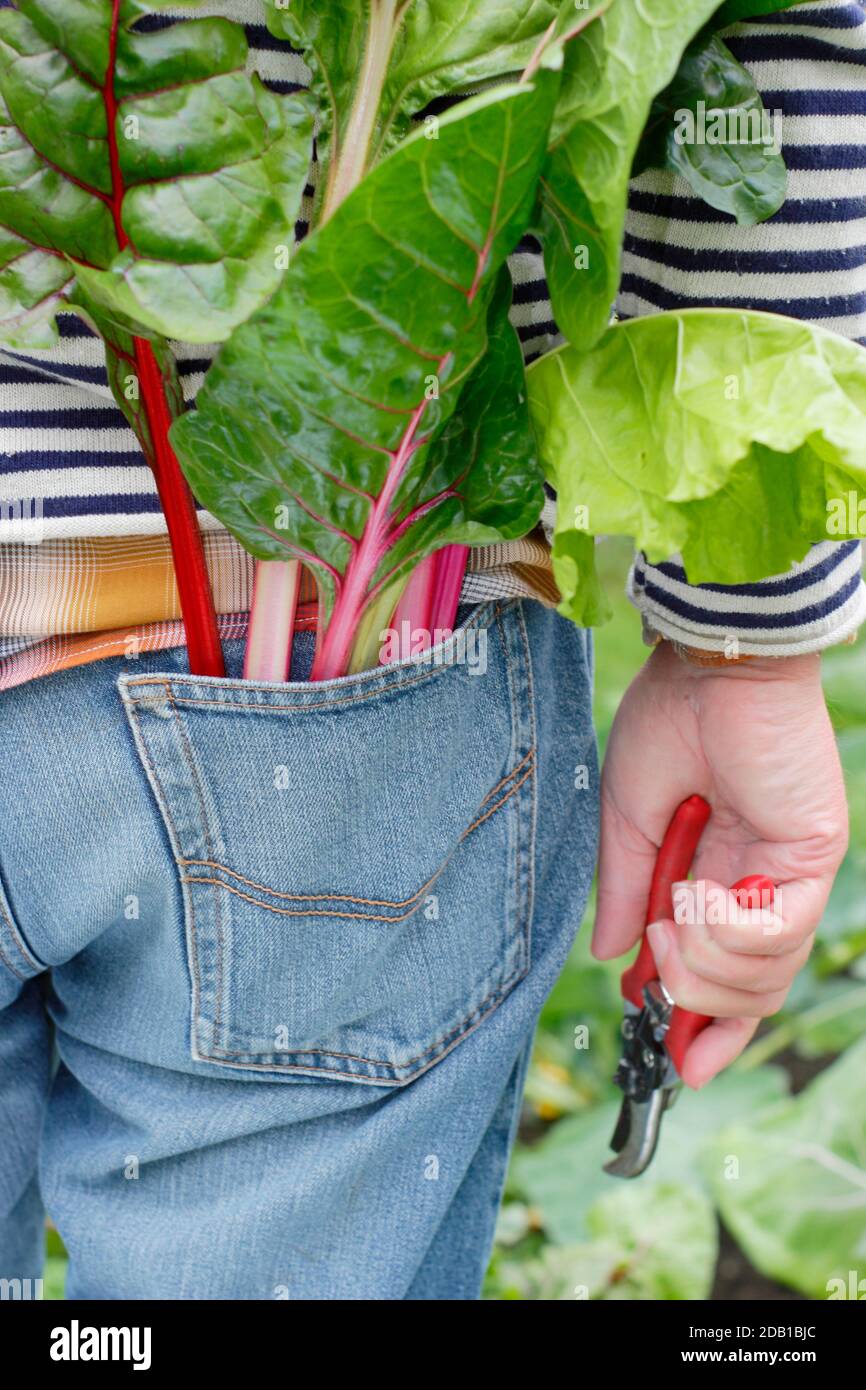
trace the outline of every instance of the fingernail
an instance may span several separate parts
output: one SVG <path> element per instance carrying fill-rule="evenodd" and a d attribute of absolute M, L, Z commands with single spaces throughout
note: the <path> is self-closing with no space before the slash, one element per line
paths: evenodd
<path fill-rule="evenodd" d="M 668 952 L 669 944 L 667 930 L 663 922 L 657 922 L 647 926 L 647 935 L 649 939 L 656 965 L 661 967 Z"/>

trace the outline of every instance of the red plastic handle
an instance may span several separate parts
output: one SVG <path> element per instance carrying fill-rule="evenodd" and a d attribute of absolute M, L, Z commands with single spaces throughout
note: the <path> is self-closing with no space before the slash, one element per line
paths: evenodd
<path fill-rule="evenodd" d="M 711 814 L 711 807 L 700 795 L 693 795 L 681 803 L 671 821 L 658 854 L 649 896 L 646 924 L 673 916 L 672 888 L 674 884 L 687 878 L 699 841 Z M 665 1043 L 678 1072 L 690 1044 L 713 1019 L 674 1006 Z M 644 1005 L 643 990 L 645 985 L 659 977 L 648 938 L 644 935 L 638 957 L 622 976 L 622 995 L 639 1009 Z M 736 882 L 732 889 L 741 906 L 766 905 L 766 895 L 774 891 L 773 881 L 763 875 L 750 875 Z"/>

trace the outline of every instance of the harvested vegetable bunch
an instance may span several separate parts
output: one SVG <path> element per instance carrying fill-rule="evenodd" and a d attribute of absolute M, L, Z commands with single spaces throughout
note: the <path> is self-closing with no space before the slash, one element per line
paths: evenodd
<path fill-rule="evenodd" d="M 518 537 L 535 524 L 543 501 L 518 339 L 508 320 L 510 281 L 503 263 L 530 220 L 559 82 L 557 49 L 529 82 L 507 84 L 471 99 L 412 133 L 409 111 L 452 86 L 497 76 L 530 60 L 555 12 L 551 5 L 530 4 L 517 24 L 513 7 L 477 3 L 450 7 L 453 13 L 432 57 L 429 32 L 445 15 L 441 4 L 306 4 L 271 9 L 269 23 L 308 53 L 320 99 L 318 147 L 322 157 L 317 228 L 300 247 L 278 292 L 223 348 L 192 413 L 176 424 L 172 437 L 195 492 L 254 554 L 270 562 L 292 557 L 307 564 L 318 579 L 320 624 L 313 678 L 324 679 L 375 664 L 385 626 L 414 568 L 435 550 Z M 264 638 L 262 663 L 246 674 L 279 674 L 287 659 Z M 455 597 L 455 586 L 431 573 L 419 599 L 430 614 L 433 590 Z M 283 634 L 277 580 L 277 601 L 265 609 L 268 629 Z M 258 642 L 258 612 L 253 608 L 253 640 Z"/>
<path fill-rule="evenodd" d="M 761 111 L 759 96 L 717 37 L 718 0 L 606 0 L 587 6 L 445 0 L 354 0 L 349 5 L 298 0 L 287 9 L 268 7 L 270 27 L 304 51 L 312 67 L 322 164 L 314 226 L 272 298 L 230 335 L 192 411 L 174 425 L 171 437 L 194 491 L 265 566 L 264 600 L 253 615 L 257 674 L 285 675 L 295 584 L 284 562 L 308 564 L 319 585 L 319 633 L 312 678 L 327 679 L 376 664 L 381 633 L 395 612 L 437 627 L 445 608 L 453 621 L 466 546 L 518 537 L 535 525 L 543 502 L 538 458 L 561 496 L 553 561 L 566 613 L 580 623 L 598 621 L 603 607 L 593 572 L 593 533 L 627 529 L 656 560 L 682 548 L 692 578 L 734 583 L 782 568 L 807 553 L 833 490 L 865 480 L 863 349 L 776 316 L 710 310 L 607 328 L 618 283 L 629 179 L 635 164 L 670 160 L 671 93 L 688 104 L 712 100 L 720 83 L 735 115 Z M 769 216 L 785 193 L 780 152 L 741 147 L 737 124 L 729 142 L 681 165 L 697 192 L 748 222 Z M 528 228 L 541 238 L 554 313 L 571 344 L 541 358 L 526 375 L 509 315 L 510 287 L 505 258 Z M 484 91 L 434 113 L 429 101 L 474 86 Z M 784 374 L 796 380 L 796 410 L 781 398 Z"/>
<path fill-rule="evenodd" d="M 248 49 L 242 27 L 216 17 L 169 23 L 156 14 L 160 0 L 18 0 L 16 8 L 0 10 L 0 341 L 28 351 L 50 348 L 58 341 L 57 313 L 77 312 L 103 338 L 110 386 L 154 473 L 171 541 L 192 671 L 221 674 L 222 656 L 194 505 L 169 441 L 170 424 L 184 406 L 168 338 L 203 344 L 222 340 L 274 290 L 283 271 L 274 248 L 289 241 L 308 170 L 312 139 L 312 114 L 304 97 L 273 95 L 244 70 Z"/>

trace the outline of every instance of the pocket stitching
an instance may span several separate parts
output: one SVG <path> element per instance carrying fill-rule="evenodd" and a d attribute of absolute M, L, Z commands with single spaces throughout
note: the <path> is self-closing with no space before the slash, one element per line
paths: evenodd
<path fill-rule="evenodd" d="M 529 840 L 533 848 L 527 858 L 527 881 L 526 894 L 527 902 L 525 935 L 528 970 L 532 959 L 532 932 L 534 905 L 535 879 L 535 846 L 537 826 L 537 782 L 533 780 L 529 812 L 530 818 Z M 531 646 L 525 620 L 525 613 L 522 607 L 518 607 L 516 613 L 516 621 L 519 626 L 524 653 L 527 691 L 528 714 L 531 731 L 531 745 L 537 747 L 537 730 L 534 681 Z M 518 804 L 518 818 L 520 813 L 520 808 Z"/>
<path fill-rule="evenodd" d="M 443 665 L 407 679 L 350 695 L 341 699 L 295 704 L 270 704 L 214 699 L 200 699 L 175 694 L 168 680 L 143 680 L 138 684 L 161 684 L 165 691 L 165 697 L 133 696 L 135 703 L 144 705 L 162 703 L 166 697 L 174 707 L 179 705 L 196 706 L 218 710 L 223 709 L 237 709 L 246 712 L 271 714 L 287 712 L 304 713 L 346 707 L 375 698 L 380 698 L 426 681 L 453 668 Z"/>
<path fill-rule="evenodd" d="M 400 923 L 412 916 L 412 911 L 393 917 L 364 913 L 318 909 L 298 909 L 282 908 L 265 903 L 233 886 L 213 877 L 181 875 L 181 882 L 191 884 L 207 884 L 222 888 L 263 909 L 280 915 L 309 916 L 322 916 L 385 923 Z M 515 794 L 534 773 L 533 762 L 523 776 L 499 801 L 465 830 L 458 841 L 455 850 L 467 838 L 469 834 L 497 811 Z M 383 905 L 370 900 L 324 895 L 305 898 L 301 896 L 278 893 L 274 890 L 262 889 L 266 892 L 303 902 L 323 900 L 363 903 L 368 901 L 372 905 Z M 436 881 L 451 861 L 450 854 L 414 897 L 393 905 L 398 907 L 413 904 L 431 884 Z"/>
<path fill-rule="evenodd" d="M 181 841 L 168 799 L 150 754 L 147 742 L 142 731 L 140 717 L 134 700 L 127 703 L 136 736 L 136 743 L 155 787 L 157 801 L 170 831 L 176 863 Z M 183 915 L 184 935 L 187 945 L 192 984 L 191 1017 L 190 1021 L 191 1035 L 194 1040 L 201 1007 L 201 975 L 194 919 L 194 906 L 192 897 L 181 885 L 181 892 L 190 915 L 190 922 L 186 922 L 186 910 Z M 179 884 L 183 883 L 182 877 L 178 876 Z"/>
<path fill-rule="evenodd" d="M 192 1031 L 193 1057 L 197 1060 L 265 1072 L 316 1072 L 361 1083 L 400 1086 L 422 1074 L 448 1053 L 495 1011 L 515 986 L 527 975 L 530 965 L 527 930 L 531 916 L 531 894 L 524 907 L 523 921 L 517 932 L 524 940 L 523 960 L 516 969 L 476 1006 L 474 1023 L 463 1019 L 451 1032 L 444 1035 L 417 1057 L 398 1064 L 388 1060 L 367 1059 L 353 1054 L 334 1053 L 319 1049 L 290 1053 L 294 1057 L 306 1055 L 341 1058 L 384 1068 L 392 1074 L 387 1077 L 370 1077 L 305 1063 L 268 1061 L 247 1062 L 236 1060 L 246 1054 L 228 1052 L 213 1041 L 210 1053 L 199 1050 L 197 1033 L 201 1015 L 201 966 L 197 946 L 194 895 L 183 889 L 190 917 L 187 933 L 194 984 Z M 212 708 L 237 708 L 247 712 L 313 711 L 358 702 L 390 693 L 424 681 L 452 669 L 449 664 L 431 667 L 419 674 L 338 700 L 312 704 L 278 706 L 216 700 L 196 700 L 174 695 L 168 677 L 143 678 L 134 684 L 161 685 L 174 715 L 174 724 L 181 728 L 187 750 L 190 744 L 177 705 L 200 705 Z M 131 693 L 130 683 L 121 693 L 138 734 L 138 745 L 158 791 L 160 804 L 179 850 L 180 841 L 168 800 L 150 756 L 141 728 L 137 705 L 147 706 L 162 703 L 164 697 L 137 697 Z M 534 804 L 536 765 L 534 759 L 535 747 L 534 743 L 511 771 L 482 799 L 479 809 L 528 762 L 526 773 L 495 806 L 491 807 L 465 830 L 458 844 L 474 829 L 493 814 L 530 779 Z M 494 617 L 501 634 L 511 683 L 513 657 L 506 639 L 502 617 L 507 610 L 520 606 L 517 599 L 505 604 L 497 603 L 494 608 Z M 221 980 L 216 979 L 214 1033 L 221 1022 Z M 394 1070 L 401 1071 L 429 1057 L 427 1064 L 410 1077 L 394 1077 Z M 181 884 L 209 881 L 178 875 Z M 529 657 L 525 624 L 521 623 L 523 645 Z M 296 913 L 291 915 L 330 915 L 346 917 L 350 914 Z M 221 971 L 223 950 L 218 948 L 218 976 Z M 378 920 L 365 914 L 351 914 L 365 920 Z M 450 855 L 433 878 L 438 876 L 450 860 Z M 210 841 L 210 826 L 206 821 L 206 833 Z M 260 686 L 255 689 L 270 691 L 272 687 Z M 220 948 L 223 939 L 221 932 L 217 941 Z M 176 854 L 177 866 L 184 862 Z M 197 778 L 197 793 L 201 796 L 200 785 Z M 491 1007 L 480 1013 L 492 999 Z M 387 922 L 401 919 L 382 918 Z M 231 691 L 232 686 L 219 687 Z M 380 672 L 370 672 L 372 678 Z"/>
<path fill-rule="evenodd" d="M 450 860 L 450 854 L 414 895 L 404 900 L 373 900 L 344 894 L 296 894 L 274 889 L 250 879 L 218 861 L 180 858 L 176 862 L 180 868 L 195 866 L 219 869 L 249 887 L 270 895 L 290 901 L 305 902 L 328 901 L 397 908 L 409 906 L 417 901 L 428 887 L 438 878 Z M 486 794 L 479 805 L 479 811 L 511 780 L 515 777 L 528 761 L 534 761 L 535 748 L 533 746 L 509 773 Z M 476 818 L 460 835 L 458 845 L 503 804 L 506 799 L 522 785 L 529 771 L 498 803 Z M 181 877 L 181 882 L 196 883 L 213 883 L 237 892 L 231 885 L 223 884 L 221 880 L 197 875 Z M 326 915 L 362 916 L 366 920 L 400 921 L 406 918 L 372 918 L 364 914 L 347 914 L 334 913 Z M 295 915 L 310 915 L 305 912 Z M 267 908 L 267 904 L 257 904 Z M 248 901 L 257 901 L 248 897 Z"/>
<path fill-rule="evenodd" d="M 136 696 L 131 692 L 136 688 L 148 685 L 161 685 L 165 689 L 167 698 L 174 703 L 213 705 L 254 711 L 287 710 L 305 711 L 322 709 L 352 703 L 403 688 L 453 669 L 453 663 L 430 663 L 428 668 L 414 675 L 409 667 L 404 679 L 395 679 L 372 690 L 358 690 L 342 698 L 315 703 L 307 701 L 297 705 L 252 704 L 245 702 L 231 702 L 220 700 L 198 700 L 173 693 L 172 684 L 195 686 L 195 678 L 178 675 L 167 676 L 159 675 L 124 680 L 123 684 L 134 702 L 143 704 L 160 702 L 163 697 Z M 389 669 L 383 667 L 355 674 L 352 679 L 358 682 L 365 680 L 382 679 Z M 458 631 L 464 632 L 480 626 L 482 618 L 491 605 L 487 605 Z M 244 680 L 244 689 L 266 693 L 274 693 L 274 685 L 254 685 Z M 237 682 L 209 685 L 208 689 L 235 693 Z M 506 603 L 496 602 L 495 612 L 498 621 L 500 613 L 514 607 L 519 600 L 513 599 Z"/>
<path fill-rule="evenodd" d="M 21 973 L 16 967 L 6 953 L 0 942 L 0 959 L 6 966 L 9 970 L 19 981 L 26 982 L 28 977 Z M 9 923 L 4 910 L 3 917 Z"/>

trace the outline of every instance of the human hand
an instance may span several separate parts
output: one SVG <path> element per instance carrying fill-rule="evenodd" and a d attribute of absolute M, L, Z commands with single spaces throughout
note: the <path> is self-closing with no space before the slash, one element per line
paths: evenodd
<path fill-rule="evenodd" d="M 847 843 L 847 809 L 841 767 L 822 692 L 819 656 L 761 659 L 708 668 L 688 665 L 665 642 L 656 648 L 624 696 L 611 731 L 603 770 L 599 889 L 592 953 L 607 960 L 630 950 L 640 940 L 656 855 L 673 812 L 684 798 L 698 792 L 713 809 L 694 862 L 692 884 L 678 887 L 678 902 L 694 893 L 686 924 L 667 920 L 652 926 L 649 935 L 660 978 L 677 1005 L 715 1019 L 688 1049 L 682 1071 L 687 1085 L 700 1087 L 741 1053 L 763 1018 L 778 1011 L 808 955 Z M 725 889 L 749 874 L 767 874 L 777 886 L 774 910 L 742 911 L 729 896 L 730 911 L 717 912 Z"/>

